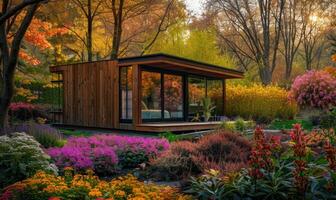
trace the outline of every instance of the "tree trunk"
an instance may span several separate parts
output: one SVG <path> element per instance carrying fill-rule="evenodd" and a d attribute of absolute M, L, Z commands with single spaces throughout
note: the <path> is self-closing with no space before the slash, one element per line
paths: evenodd
<path fill-rule="evenodd" d="M 10 44 L 10 49 L 9 46 L 9 42 L 6 36 L 6 27 L 7 23 L 1 24 L 0 29 L 0 47 L 2 59 L 2 79 L 0 97 L 0 128 L 3 129 L 7 125 L 6 121 L 8 113 L 9 106 L 14 93 L 14 76 L 18 61 L 18 58 L 23 38 L 33 18 L 36 11 L 39 6 L 39 2 L 35 4 L 31 5 L 18 28 L 15 35 Z M 0 134 L 6 134 L 1 131 Z"/>
<path fill-rule="evenodd" d="M 118 11 L 115 6 L 115 1 L 113 1 L 112 6 L 113 7 L 112 10 L 114 17 L 114 28 L 112 45 L 112 49 L 110 58 L 113 60 L 117 59 L 118 57 L 121 39 L 122 31 L 122 26 L 123 10 L 124 0 L 119 0 Z"/>
<path fill-rule="evenodd" d="M 87 10 L 88 8 L 87 21 L 87 49 L 88 57 L 88 61 L 92 61 L 93 55 L 92 38 L 93 22 L 92 16 L 91 5 L 91 0 L 88 0 L 88 6 Z"/>

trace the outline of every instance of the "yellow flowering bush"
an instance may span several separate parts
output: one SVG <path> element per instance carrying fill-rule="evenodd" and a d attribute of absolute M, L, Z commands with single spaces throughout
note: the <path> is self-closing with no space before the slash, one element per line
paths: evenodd
<path fill-rule="evenodd" d="M 239 116 L 245 118 L 252 118 L 256 120 L 271 120 L 276 118 L 289 119 L 293 118 L 298 111 L 297 103 L 292 100 L 289 100 L 287 91 L 279 87 L 275 86 L 264 86 L 257 84 L 251 86 L 237 85 L 232 85 L 228 84 L 226 89 L 227 93 L 226 99 L 227 99 L 226 107 L 226 111 L 228 116 Z"/>
<path fill-rule="evenodd" d="M 90 170 L 84 175 L 77 174 L 73 176 L 73 170 L 70 168 L 66 168 L 64 176 L 57 176 L 45 173 L 40 171 L 32 177 L 21 182 L 18 182 L 4 189 L 4 191 L 0 197 L 0 200 L 9 200 L 13 199 L 18 200 L 73 200 L 81 199 L 94 200 L 162 200 L 187 200 L 191 197 L 180 194 L 176 188 L 165 186 L 161 186 L 153 184 L 146 184 L 138 180 L 133 175 L 128 175 L 123 177 L 119 177 L 110 181 L 101 180 L 93 174 L 92 170 Z"/>

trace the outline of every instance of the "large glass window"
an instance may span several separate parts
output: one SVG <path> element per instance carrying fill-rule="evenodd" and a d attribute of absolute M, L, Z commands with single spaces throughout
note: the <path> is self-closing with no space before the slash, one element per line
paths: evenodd
<path fill-rule="evenodd" d="M 133 81 L 132 76 L 132 67 L 121 67 L 120 70 L 120 94 L 121 100 L 120 98 L 121 114 L 121 119 L 124 120 L 132 120 L 132 96 L 133 90 L 132 85 Z"/>
<path fill-rule="evenodd" d="M 164 74 L 164 118 L 167 119 L 179 119 L 183 118 L 183 96 L 184 98 L 183 91 L 183 80 L 182 76 L 169 74 Z"/>
<path fill-rule="evenodd" d="M 202 99 L 206 97 L 206 79 L 203 77 L 190 76 L 188 79 L 188 95 L 189 93 L 188 100 L 188 115 L 189 119 L 195 121 L 199 121 L 202 114 Z"/>
<path fill-rule="evenodd" d="M 162 117 L 161 96 L 161 74 L 156 72 L 142 71 L 141 76 L 141 84 L 142 88 L 141 89 L 142 93 L 141 97 L 141 101 L 142 119 L 148 120 L 155 119 L 161 119 Z"/>
<path fill-rule="evenodd" d="M 223 116 L 223 105 L 224 101 L 223 94 L 223 80 L 219 79 L 208 79 L 207 82 L 207 96 L 210 97 L 212 103 L 215 107 L 215 108 L 212 114 L 215 117 Z"/>

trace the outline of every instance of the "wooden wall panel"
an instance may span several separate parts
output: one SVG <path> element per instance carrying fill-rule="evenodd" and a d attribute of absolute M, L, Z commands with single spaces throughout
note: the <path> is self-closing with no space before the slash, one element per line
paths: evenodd
<path fill-rule="evenodd" d="M 114 61 L 105 61 L 101 62 L 77 64 L 70 65 L 63 69 L 64 85 L 64 112 L 63 114 L 64 124 L 82 126 L 94 127 L 115 128 L 115 126 L 118 122 L 118 106 L 116 101 L 118 94 L 115 90 L 118 88 L 118 74 L 117 63 Z"/>

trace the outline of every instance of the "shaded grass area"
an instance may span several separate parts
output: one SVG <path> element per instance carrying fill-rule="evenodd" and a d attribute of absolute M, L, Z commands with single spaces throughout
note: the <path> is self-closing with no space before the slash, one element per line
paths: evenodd
<path fill-rule="evenodd" d="M 298 123 L 302 125 L 303 129 L 311 131 L 313 129 L 313 125 L 311 121 L 303 120 L 273 120 L 269 127 L 271 129 L 276 129 L 280 130 L 287 129 L 291 129 L 293 126 L 293 124 L 297 124 Z"/>

